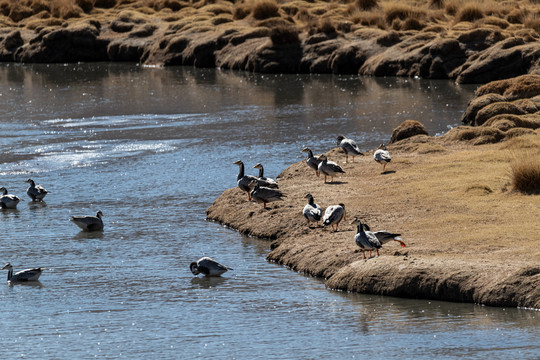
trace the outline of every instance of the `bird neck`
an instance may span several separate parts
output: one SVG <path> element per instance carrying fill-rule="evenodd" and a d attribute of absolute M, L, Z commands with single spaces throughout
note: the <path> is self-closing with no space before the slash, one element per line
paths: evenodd
<path fill-rule="evenodd" d="M 313 206 L 314 204 L 314 199 L 313 197 L 309 197 L 308 200 L 308 204 Z"/>
<path fill-rule="evenodd" d="M 237 180 L 240 180 L 244 175 L 244 167 L 243 163 L 239 165 L 239 173 L 237 177 Z"/>
<path fill-rule="evenodd" d="M 259 168 L 259 173 L 258 177 L 261 178 L 265 177 L 263 176 L 264 174 L 264 170 L 261 166 L 261 168 Z"/>
<path fill-rule="evenodd" d="M 307 150 L 308 154 L 308 158 L 311 157 L 313 157 L 313 154 L 311 150 L 309 149 Z"/>
<path fill-rule="evenodd" d="M 9 270 L 8 271 L 7 279 L 8 281 L 12 278 L 13 272 L 13 270 L 11 269 Z"/>

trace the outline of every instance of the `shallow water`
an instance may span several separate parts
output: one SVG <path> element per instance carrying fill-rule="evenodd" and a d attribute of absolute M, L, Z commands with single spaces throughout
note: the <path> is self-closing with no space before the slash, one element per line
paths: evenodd
<path fill-rule="evenodd" d="M 324 283 L 265 261 L 269 243 L 244 236 L 205 220 L 205 209 L 226 189 L 234 186 L 238 169 L 232 162 L 242 158 L 251 174 L 255 163 L 262 162 L 267 176 L 275 177 L 290 164 L 301 159 L 304 145 L 319 153 L 333 147 L 336 134 L 354 137 L 365 150 L 389 139 L 392 129 L 408 118 L 422 121 L 432 134 L 442 133 L 457 123 L 474 89 L 442 81 L 341 77 L 324 75 L 274 76 L 182 68 L 153 69 L 124 64 L 21 65 L 5 64 L 0 65 L 0 185 L 22 198 L 17 210 L 0 211 L 1 242 L 0 261 L 11 262 L 16 269 L 38 266 L 47 267 L 37 285 L 0 286 L 0 337 L 5 358 L 63 359 L 82 358 L 149 358 L 172 359 L 204 357 L 229 359 L 336 358 L 531 358 L 540 358 L 539 312 L 519 309 L 501 309 L 474 305 L 349 294 L 325 290 Z M 189 263 L 205 254 L 235 269 L 216 279 L 195 278 L 188 269 Z M 105 232 L 83 233 L 69 221 L 71 215 L 94 214 L 98 209 L 104 212 Z M 24 181 L 31 177 L 50 191 L 43 203 L 30 203 Z"/>

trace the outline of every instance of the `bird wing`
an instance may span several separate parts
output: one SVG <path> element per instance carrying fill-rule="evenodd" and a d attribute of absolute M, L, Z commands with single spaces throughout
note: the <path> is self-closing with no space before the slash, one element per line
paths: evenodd
<path fill-rule="evenodd" d="M 385 161 L 389 162 L 391 159 L 390 153 L 388 151 L 382 150 L 380 149 L 375 152 L 374 157 L 376 161 Z"/>
<path fill-rule="evenodd" d="M 233 270 L 233 269 L 223 265 L 219 263 L 213 259 L 208 257 L 203 257 L 197 262 L 197 266 L 200 267 L 205 267 L 209 269 L 220 270 L 222 271 Z"/>
<path fill-rule="evenodd" d="M 348 152 L 355 155 L 363 155 L 363 154 L 356 143 L 352 140 L 351 139 L 347 139 L 342 141 L 342 148 Z"/>
<path fill-rule="evenodd" d="M 398 237 L 402 234 L 395 233 L 391 233 L 385 230 L 382 230 L 374 232 L 373 233 L 377 238 L 381 244 L 384 244 L 392 240 L 400 240 L 402 239 Z"/>
<path fill-rule="evenodd" d="M 285 196 L 282 192 L 276 189 L 269 188 L 265 187 L 259 187 L 258 189 L 253 196 L 266 200 L 275 199 L 273 200 L 277 199 L 281 200 L 281 197 Z"/>
<path fill-rule="evenodd" d="M 37 280 L 41 274 L 42 270 L 42 268 L 30 268 L 32 269 L 27 269 L 16 272 L 12 278 L 12 279 L 15 278 L 15 280 Z"/>
<path fill-rule="evenodd" d="M 324 223 L 328 225 L 334 223 L 342 219 L 344 213 L 344 209 L 340 206 L 338 205 L 334 205 L 327 209 L 325 213 L 325 219 Z"/>
<path fill-rule="evenodd" d="M 313 206 L 309 204 L 306 204 L 303 211 L 304 216 L 312 218 L 317 221 L 321 220 L 322 212 L 321 207 L 316 204 Z"/>

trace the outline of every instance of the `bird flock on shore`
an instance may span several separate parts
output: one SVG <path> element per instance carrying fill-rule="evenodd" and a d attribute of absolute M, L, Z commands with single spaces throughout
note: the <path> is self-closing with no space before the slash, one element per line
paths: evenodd
<path fill-rule="evenodd" d="M 245 165 L 240 159 L 233 163 L 238 165 L 237 185 L 247 196 L 248 201 L 259 203 L 266 209 L 268 203 L 284 200 L 287 195 L 280 190 L 277 181 L 264 175 L 264 169 L 261 162 L 252 167 L 259 170 L 257 176 L 245 174 Z M 308 192 L 305 196 L 308 202 L 303 208 L 302 213 L 310 228 L 312 223 L 316 223 L 317 228 L 322 220 L 322 227 L 330 226 L 334 232 L 338 231 L 339 224 L 346 219 L 346 211 L 343 203 L 327 206 L 323 214 L 321 206 L 315 203 L 313 195 Z M 379 257 L 379 249 L 386 243 L 392 240 L 398 242 L 404 248 L 405 244 L 398 233 L 393 233 L 383 230 L 372 232 L 367 224 L 363 223 L 359 218 L 355 217 L 350 224 L 355 224 L 357 229 L 354 239 L 366 259 L 365 251 L 369 251 L 370 258 L 374 249 Z M 329 177 L 331 182 L 334 182 L 334 177 L 346 173 L 338 163 L 329 160 L 325 154 L 315 156 L 310 148 L 306 147 L 300 151 L 307 153 L 305 163 L 314 170 L 317 177 L 324 176 L 325 185 Z M 232 269 L 219 263 L 210 257 L 203 257 L 190 264 L 190 270 L 195 275 L 202 274 L 206 276 L 219 276 Z M 44 268 L 30 268 L 13 273 L 13 266 L 8 262 L 1 270 L 8 270 L 8 283 L 13 284 L 19 282 L 34 281 L 38 280 Z M 103 215 L 102 211 L 97 211 L 96 216 L 72 216 L 70 220 L 83 231 L 103 231 L 104 227 L 102 219 Z M 353 140 L 340 135 L 336 138 L 337 144 L 345 154 L 345 163 L 349 163 L 349 154 L 352 158 L 350 162 L 354 162 L 355 156 L 365 156 Z M 49 192 L 43 186 L 35 184 L 34 180 L 29 179 L 25 181 L 29 185 L 26 191 L 32 202 L 41 202 Z M 0 187 L 0 209 L 16 209 L 21 198 L 9 193 L 5 187 Z M 385 145 L 381 144 L 374 154 L 374 160 L 383 165 L 383 172 L 386 171 L 386 165 L 391 161 L 391 157 Z"/>
<path fill-rule="evenodd" d="M 259 163 L 253 167 L 259 169 L 259 176 L 245 174 L 244 164 L 240 159 L 233 163 L 239 166 L 239 172 L 237 176 L 237 186 L 247 194 L 248 200 L 263 204 L 263 208 L 267 210 L 267 203 L 283 200 L 286 195 L 281 191 L 275 180 L 264 177 L 263 166 Z M 312 194 L 306 193 L 307 204 L 303 207 L 302 214 L 310 228 L 314 222 L 318 228 L 321 221 L 323 227 L 331 227 L 333 232 L 337 232 L 341 222 L 346 219 L 346 211 L 345 204 L 341 203 L 329 206 L 323 211 L 320 205 L 316 204 Z M 365 260 L 367 250 L 371 259 L 373 250 L 380 256 L 379 250 L 386 243 L 392 240 L 397 242 L 403 247 L 407 246 L 402 240 L 399 233 L 394 233 L 384 230 L 372 232 L 367 224 L 360 219 L 356 217 L 350 222 L 357 227 L 354 239 L 356 244 L 362 252 Z M 306 147 L 300 151 L 307 153 L 305 162 L 309 168 L 313 169 L 317 177 L 324 176 L 325 185 L 330 177 L 330 182 L 334 184 L 334 177 L 346 173 L 337 162 L 330 161 L 325 154 L 315 156 L 310 148 Z M 349 163 L 349 154 L 352 162 L 356 156 L 365 156 L 354 140 L 341 135 L 336 138 L 337 144 L 345 154 L 345 163 Z M 381 144 L 374 152 L 373 159 L 383 166 L 383 173 L 385 173 L 387 164 L 391 162 L 391 156 L 385 144 Z"/>

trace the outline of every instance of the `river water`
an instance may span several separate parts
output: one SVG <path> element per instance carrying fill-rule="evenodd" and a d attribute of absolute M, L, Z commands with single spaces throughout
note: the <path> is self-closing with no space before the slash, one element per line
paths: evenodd
<path fill-rule="evenodd" d="M 4 358 L 59 359 L 115 358 L 138 359 L 188 359 L 199 358 L 242 359 L 445 358 L 536 359 L 540 357 L 539 311 L 495 308 L 474 305 L 340 293 L 326 290 L 322 282 L 265 261 L 270 244 L 244 236 L 205 220 L 205 209 L 226 189 L 234 186 L 238 169 L 232 162 L 241 158 L 253 175 L 257 161 L 265 166 L 265 175 L 275 177 L 290 164 L 302 159 L 304 145 L 319 153 L 332 148 L 339 133 L 356 139 L 362 149 L 370 149 L 389 139 L 392 129 L 408 118 L 422 121 L 433 136 L 457 124 L 475 88 L 455 85 L 447 81 L 345 77 L 326 75 L 257 75 L 211 69 L 171 68 L 144 68 L 129 64 L 1 65 L 0 73 L 0 184 L 22 199 L 17 210 L 0 210 L 0 262 L 11 262 L 16 269 L 40 266 L 46 268 L 37 284 L 0 287 L 0 335 Z M 207 279 L 191 275 L 189 262 L 208 255 L 235 269 L 220 278 Z M 69 221 L 71 215 L 94 215 L 99 209 L 104 213 L 105 231 L 85 234 Z M 28 177 L 50 190 L 44 203 L 31 203 L 25 193 Z"/>

